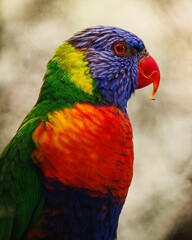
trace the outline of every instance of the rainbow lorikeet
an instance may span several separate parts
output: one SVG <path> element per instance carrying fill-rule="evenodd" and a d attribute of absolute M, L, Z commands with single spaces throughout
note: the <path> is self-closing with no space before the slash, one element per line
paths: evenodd
<path fill-rule="evenodd" d="M 155 96 L 159 84 L 160 74 L 159 69 L 155 61 L 148 53 L 142 40 L 132 33 L 113 27 L 98 26 L 81 31 L 57 48 L 52 58 L 48 63 L 42 87 L 36 104 L 26 117 L 15 135 L 3 152 L 0 159 L 0 240 L 17 239 L 110 240 L 116 240 L 118 221 L 132 178 L 133 164 L 133 153 L 132 130 L 126 108 L 127 102 L 136 89 L 153 83 L 154 89 L 151 99 Z"/>

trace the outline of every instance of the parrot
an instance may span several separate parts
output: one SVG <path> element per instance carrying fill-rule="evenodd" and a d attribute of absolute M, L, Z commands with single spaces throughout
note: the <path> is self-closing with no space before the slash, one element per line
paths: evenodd
<path fill-rule="evenodd" d="M 93 26 L 78 32 L 59 46 L 55 51 L 50 61 L 48 62 L 37 102 L 24 119 L 15 135 L 2 152 L 0 159 L 0 240 L 34 239 L 81 240 L 116 240 L 119 217 L 127 196 L 133 174 L 134 150 L 132 128 L 127 110 L 127 102 L 137 89 L 153 84 L 153 90 L 150 99 L 154 99 L 160 83 L 160 71 L 156 62 L 147 50 L 143 41 L 135 34 L 117 27 L 107 26 Z"/>

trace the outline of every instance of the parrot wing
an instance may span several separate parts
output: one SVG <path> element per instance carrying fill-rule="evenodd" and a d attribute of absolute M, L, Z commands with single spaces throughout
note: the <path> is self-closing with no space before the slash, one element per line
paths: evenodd
<path fill-rule="evenodd" d="M 20 238 L 26 230 L 29 224 L 33 222 L 37 215 L 39 215 L 41 210 L 43 206 L 44 201 L 41 194 L 41 186 L 39 170 L 38 169 L 31 160 L 31 154 L 34 148 L 34 144 L 31 137 L 32 133 L 36 127 L 39 123 L 39 120 L 35 119 L 27 122 L 18 130 L 15 136 L 11 141 L 4 151 L 0 159 L 0 239 L 7 240 L 12 238 Z"/>

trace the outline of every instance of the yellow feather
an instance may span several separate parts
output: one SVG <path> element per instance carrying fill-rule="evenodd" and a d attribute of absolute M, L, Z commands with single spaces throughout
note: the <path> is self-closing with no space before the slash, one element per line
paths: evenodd
<path fill-rule="evenodd" d="M 56 50 L 54 57 L 53 55 L 53 60 L 57 61 L 60 67 L 70 75 L 70 80 L 74 83 L 85 92 L 91 95 L 93 90 L 93 82 L 88 64 L 88 63 L 85 58 L 85 54 L 81 51 L 77 49 L 74 48 L 70 43 L 66 42 L 65 42 L 57 49 Z"/>

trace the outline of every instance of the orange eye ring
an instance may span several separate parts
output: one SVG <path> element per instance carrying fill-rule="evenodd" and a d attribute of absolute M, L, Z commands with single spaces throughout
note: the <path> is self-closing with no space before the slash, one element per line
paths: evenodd
<path fill-rule="evenodd" d="M 116 43 L 113 45 L 113 49 L 116 55 L 121 56 L 125 55 L 125 54 L 127 50 L 127 49 L 124 43 L 122 42 L 117 42 L 119 43 Z"/>

